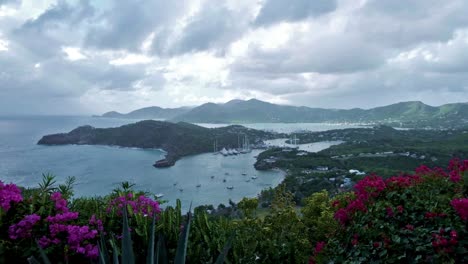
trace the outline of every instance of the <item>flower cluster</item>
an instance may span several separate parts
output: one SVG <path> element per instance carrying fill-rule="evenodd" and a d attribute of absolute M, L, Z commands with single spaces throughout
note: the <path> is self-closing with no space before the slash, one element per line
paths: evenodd
<path fill-rule="evenodd" d="M 87 226 L 82 226 L 73 224 L 73 221 L 77 220 L 79 216 L 79 212 L 71 212 L 67 206 L 67 201 L 62 196 L 60 192 L 55 192 L 51 194 L 50 199 L 54 204 L 57 214 L 48 216 L 44 218 L 44 223 L 49 225 L 47 234 L 36 234 L 38 238 L 38 243 L 43 249 L 53 245 L 58 245 L 62 243 L 66 244 L 72 252 L 83 255 L 89 258 L 96 259 L 98 256 L 98 246 L 90 242 L 97 238 L 98 231 Z M 28 215 L 18 223 L 10 226 L 9 229 L 9 237 L 15 240 L 21 238 L 25 238 L 34 237 L 33 226 L 41 220 L 40 216 L 36 214 Z M 94 218 L 91 222 L 102 228 L 102 223 Z"/>
<path fill-rule="evenodd" d="M 46 219 L 47 222 L 52 223 L 50 224 L 64 222 L 74 220 L 78 218 L 79 214 L 78 212 L 65 212 L 67 213 L 58 214 L 54 216 L 48 216 Z"/>
<path fill-rule="evenodd" d="M 433 233 L 432 236 L 433 238 L 432 245 L 436 251 L 447 253 L 449 253 L 453 252 L 453 246 L 457 245 L 458 241 L 458 239 L 457 241 L 458 236 L 457 232 L 453 229 L 448 235 L 444 228 L 440 228 L 439 233 Z"/>
<path fill-rule="evenodd" d="M 51 194 L 50 198 L 55 204 L 55 209 L 60 212 L 64 212 L 64 213 L 69 211 L 67 205 L 67 200 L 63 198 L 61 193 L 59 192 L 55 192 Z"/>
<path fill-rule="evenodd" d="M 452 207 L 453 207 L 458 214 L 464 221 L 468 221 L 468 198 L 460 198 L 458 199 L 453 199 L 451 202 Z"/>
<path fill-rule="evenodd" d="M 103 224 L 101 219 L 99 219 L 93 214 L 90 219 L 89 221 L 89 225 L 91 226 L 95 226 L 96 227 L 98 231 L 103 232 L 104 232 Z"/>
<path fill-rule="evenodd" d="M 21 190 L 14 184 L 4 184 L 1 180 L 0 182 L 0 208 L 2 208 L 5 212 L 9 210 L 11 206 L 11 202 L 13 202 L 17 203 L 22 201 L 23 199 L 21 195 Z"/>
<path fill-rule="evenodd" d="M 358 182 L 354 187 L 356 191 L 355 192 L 358 198 L 363 200 L 366 201 L 370 198 L 372 197 L 376 197 L 386 188 L 386 184 L 384 180 L 382 178 L 375 175 L 369 175 L 371 176 L 367 176 Z"/>
<path fill-rule="evenodd" d="M 422 182 L 422 178 L 418 175 L 399 175 L 401 176 L 396 176 L 388 178 L 385 182 L 387 186 L 389 189 L 406 188 L 417 184 Z"/>
<path fill-rule="evenodd" d="M 10 239 L 26 238 L 31 237 L 31 233 L 34 225 L 38 222 L 39 222 L 41 218 L 39 215 L 35 214 L 31 214 L 24 217 L 21 221 L 16 224 L 10 226 L 8 232 Z"/>
<path fill-rule="evenodd" d="M 378 197 L 381 192 L 386 189 L 386 184 L 382 178 L 375 175 L 371 175 L 364 178 L 355 185 L 355 199 L 348 199 L 348 203 L 346 207 L 338 209 L 335 214 L 335 218 L 344 226 L 350 219 L 353 214 L 359 211 L 363 212 L 367 212 L 366 202 L 367 204 L 371 198 Z M 338 205 L 337 202 L 333 204 Z"/>
<path fill-rule="evenodd" d="M 108 214 L 117 208 L 117 214 L 120 215 L 124 206 L 129 206 L 134 214 L 152 215 L 154 212 L 159 213 L 160 211 L 159 203 L 143 195 L 139 195 L 135 200 L 133 193 L 128 193 L 127 195 L 123 195 L 111 200 L 107 209 Z"/>
<path fill-rule="evenodd" d="M 97 238 L 98 231 L 90 228 L 89 226 L 82 226 L 64 223 L 67 222 L 78 219 L 79 213 L 77 212 L 66 212 L 53 216 L 49 216 L 45 219 L 49 224 L 49 236 L 43 236 L 38 241 L 41 247 L 45 248 L 53 244 L 58 244 L 61 242 L 60 237 L 66 237 L 66 243 L 73 252 L 84 255 L 89 258 L 98 258 L 98 250 L 97 245 L 90 244 L 89 241 Z"/>

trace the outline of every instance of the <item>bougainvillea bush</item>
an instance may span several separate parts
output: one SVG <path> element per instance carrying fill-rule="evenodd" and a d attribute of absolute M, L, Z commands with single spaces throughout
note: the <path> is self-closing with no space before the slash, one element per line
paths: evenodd
<path fill-rule="evenodd" d="M 413 175 L 401 175 L 385 179 L 375 175 L 370 175 L 355 184 L 353 192 L 343 194 L 335 198 L 332 204 L 334 211 L 334 217 L 340 226 L 329 234 L 326 241 L 317 241 L 311 262 L 362 263 L 468 263 L 468 234 L 467 230 L 468 212 L 467 186 L 468 180 L 468 160 L 462 161 L 454 158 L 446 170 L 439 168 L 418 167 Z"/>
<path fill-rule="evenodd" d="M 71 211 L 68 200 L 72 194 L 71 183 L 54 187 L 54 177 L 45 174 L 43 181 L 38 188 L 21 191 L 16 185 L 0 183 L 0 263 L 6 263 L 14 259 L 16 263 L 26 263 L 27 258 L 39 255 L 39 248 L 43 249 L 53 263 L 84 263 L 97 262 L 99 254 L 98 242 L 101 236 L 105 236 L 107 241 L 110 238 L 120 239 L 121 235 L 121 214 L 123 206 L 128 205 L 130 221 L 134 222 L 134 228 L 138 230 L 140 226 L 147 226 L 151 221 L 153 213 L 159 214 L 160 210 L 158 202 L 147 197 L 142 193 L 137 193 L 130 191 L 116 191 L 107 197 L 99 199 L 99 203 L 106 204 L 107 211 L 103 213 L 97 206 L 95 210 L 86 210 L 82 204 L 74 207 L 80 207 L 80 211 Z M 140 232 L 140 236 L 136 236 L 135 243 L 137 244 L 147 236 L 147 232 Z M 86 198 L 87 203 L 96 200 Z"/>

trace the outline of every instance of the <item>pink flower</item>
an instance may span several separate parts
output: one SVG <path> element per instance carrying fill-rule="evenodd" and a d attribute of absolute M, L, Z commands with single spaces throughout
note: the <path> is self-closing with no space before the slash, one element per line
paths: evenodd
<path fill-rule="evenodd" d="M 36 214 L 32 214 L 24 217 L 20 222 L 9 227 L 8 234 L 9 232 L 9 236 L 11 239 L 26 238 L 31 237 L 31 234 L 33 226 L 39 221 L 40 221 L 40 216 Z"/>
<path fill-rule="evenodd" d="M 65 213 L 54 215 L 56 216 L 48 216 L 46 219 L 47 222 L 54 223 L 66 222 L 67 221 L 76 220 L 78 217 L 79 213 L 77 212 L 65 212 Z"/>
<path fill-rule="evenodd" d="M 461 180 L 461 176 L 459 171 L 458 171 L 452 170 L 454 171 L 450 171 L 449 176 L 450 176 L 449 178 L 451 181 L 456 183 L 460 181 Z"/>
<path fill-rule="evenodd" d="M 386 187 L 385 181 L 382 178 L 375 175 L 369 175 L 371 176 L 367 176 L 355 184 L 354 188 L 356 189 L 356 193 L 359 198 L 365 201 L 371 197 L 377 197 Z"/>
<path fill-rule="evenodd" d="M 118 215 L 121 215 L 122 209 L 125 205 L 130 207 L 130 210 L 135 214 L 152 215 L 154 211 L 158 214 L 160 211 L 159 203 L 158 202 L 147 197 L 143 195 L 136 197 L 131 193 L 112 199 L 107 208 L 107 212 L 110 213 L 114 210 L 116 210 Z"/>
<path fill-rule="evenodd" d="M 386 210 L 388 218 L 389 217 L 393 217 L 394 216 L 394 212 L 392 208 L 391 207 L 387 207 Z"/>
<path fill-rule="evenodd" d="M 57 211 L 66 213 L 67 212 L 69 211 L 67 205 L 67 200 L 65 200 L 62 196 L 60 192 L 55 192 L 51 194 L 51 200 L 55 202 L 55 207 Z"/>
<path fill-rule="evenodd" d="M 16 203 L 21 202 L 23 199 L 21 195 L 21 190 L 14 184 L 4 184 L 1 180 L 0 183 L 0 206 L 4 211 L 8 211 L 10 209 L 12 201 L 14 203 Z"/>
<path fill-rule="evenodd" d="M 317 254 L 323 251 L 323 249 L 326 245 L 326 242 L 322 241 L 320 241 L 316 243 L 315 250 L 315 254 Z"/>
<path fill-rule="evenodd" d="M 338 221 L 343 225 L 345 225 L 349 220 L 349 216 L 346 210 L 347 209 L 342 208 L 338 210 L 337 210 L 334 215 L 334 218 Z"/>
<path fill-rule="evenodd" d="M 458 214 L 464 221 L 468 221 L 468 198 L 459 198 L 457 199 L 453 199 L 451 202 L 452 207 L 453 207 Z"/>

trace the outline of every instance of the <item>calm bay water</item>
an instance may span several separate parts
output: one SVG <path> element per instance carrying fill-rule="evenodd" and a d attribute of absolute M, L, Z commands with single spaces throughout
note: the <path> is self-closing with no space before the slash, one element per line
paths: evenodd
<path fill-rule="evenodd" d="M 107 194 L 123 181 L 129 181 L 136 184 L 136 189 L 165 194 L 164 198 L 172 205 L 178 197 L 186 208 L 192 201 L 194 205 L 227 203 L 229 199 L 237 201 L 245 196 L 254 197 L 263 189 L 275 186 L 283 180 L 284 173 L 280 171 L 256 171 L 253 166 L 256 156 L 261 151 L 255 150 L 248 154 L 226 157 L 220 155 L 204 154 L 187 157 L 180 160 L 172 167 L 158 170 L 152 166 L 155 160 L 163 158 L 164 152 L 157 150 L 147 150 L 101 146 L 80 146 L 76 145 L 58 146 L 40 146 L 35 144 L 44 134 L 67 132 L 81 125 L 91 125 L 95 127 L 113 127 L 135 122 L 135 120 L 66 116 L 47 117 L 41 116 L 23 116 L 19 117 L 0 117 L 0 180 L 29 187 L 36 186 L 40 182 L 42 173 L 56 174 L 58 183 L 64 182 L 67 176 L 76 176 L 77 182 L 75 189 L 75 196 L 91 196 Z M 311 130 L 316 131 L 349 127 L 336 125 L 316 124 L 249 124 L 248 127 L 285 132 L 300 130 Z M 337 143 L 331 142 L 309 143 L 309 151 L 317 151 Z M 233 186 L 234 190 L 228 190 L 226 186 Z M 220 125 L 202 124 L 209 127 Z M 197 188 L 197 183 L 202 186 Z"/>

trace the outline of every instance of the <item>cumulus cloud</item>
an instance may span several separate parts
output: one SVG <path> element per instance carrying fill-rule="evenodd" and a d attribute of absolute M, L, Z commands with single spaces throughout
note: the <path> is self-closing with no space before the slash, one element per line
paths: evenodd
<path fill-rule="evenodd" d="M 460 0 L 442 2 L 437 0 L 409 0 L 404 2 L 388 0 L 306 0 L 281 1 L 277 0 L 228 0 L 220 2 L 211 0 L 153 1 L 134 0 L 108 1 L 73 0 L 24 1 L 14 0 L 0 0 L 0 113 L 96 113 L 112 110 L 124 112 L 151 105 L 170 107 L 201 104 L 209 101 L 222 102 L 237 98 L 246 99 L 254 97 L 271 102 L 334 108 L 368 107 L 410 100 L 421 100 L 427 103 L 439 104 L 457 101 L 468 101 L 468 63 L 468 1 Z"/>
<path fill-rule="evenodd" d="M 256 25 L 267 25 L 284 21 L 296 21 L 304 19 L 310 16 L 317 16 L 331 12 L 338 6 L 335 0 L 317 0 L 313 1 L 307 0 L 291 0 L 287 1 L 277 0 L 266 0 L 261 9 L 255 21 Z"/>

